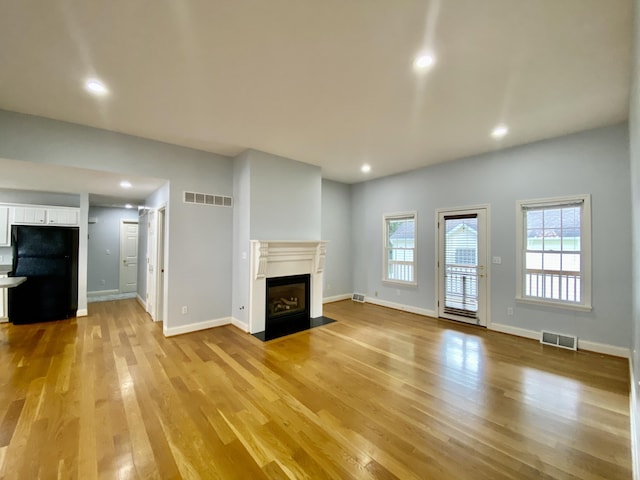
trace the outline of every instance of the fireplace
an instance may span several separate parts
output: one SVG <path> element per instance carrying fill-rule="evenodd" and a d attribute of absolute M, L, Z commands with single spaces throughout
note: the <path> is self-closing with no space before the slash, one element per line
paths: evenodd
<path fill-rule="evenodd" d="M 322 318 L 323 284 L 323 276 L 326 242 L 320 241 L 269 241 L 251 240 L 250 274 L 248 316 L 250 333 L 256 335 L 263 333 L 274 324 L 293 323 L 289 315 L 292 310 L 301 310 L 301 299 L 304 297 L 304 306 L 307 322 Z M 285 285 L 293 278 L 302 278 L 307 277 L 304 295 L 298 290 L 289 293 L 279 290 L 275 292 L 276 302 L 268 302 L 267 285 L 277 287 Z M 282 284 L 276 284 L 283 278 L 287 280 Z M 274 314 L 269 321 L 270 308 Z M 298 307 L 293 307 L 297 297 Z"/>
<path fill-rule="evenodd" d="M 289 328 L 296 328 L 298 324 L 309 321 L 310 317 L 310 274 L 289 276 L 266 278 L 266 301 L 265 324 L 266 330 Z"/>

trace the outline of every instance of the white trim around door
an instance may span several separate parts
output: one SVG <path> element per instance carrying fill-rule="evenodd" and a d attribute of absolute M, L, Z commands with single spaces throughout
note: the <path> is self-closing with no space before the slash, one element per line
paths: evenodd
<path fill-rule="evenodd" d="M 487 327 L 490 323 L 490 223 L 490 209 L 488 204 L 436 209 L 435 222 L 436 239 L 435 244 L 435 286 L 436 312 L 439 317 Z M 473 233 L 473 240 L 466 247 L 462 244 L 459 252 L 451 250 L 454 240 L 464 241 L 469 232 Z M 449 242 L 451 255 L 445 257 L 446 242 Z M 453 267 L 458 268 L 454 273 L 450 272 Z M 447 232 L 447 224 L 452 228 Z M 471 256 L 471 249 L 476 251 Z M 461 238 L 455 240 L 454 235 Z"/>

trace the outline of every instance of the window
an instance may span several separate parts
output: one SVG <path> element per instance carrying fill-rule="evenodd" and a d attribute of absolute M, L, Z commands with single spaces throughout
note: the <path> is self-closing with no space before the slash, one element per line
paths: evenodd
<path fill-rule="evenodd" d="M 591 309 L 591 258 L 590 195 L 526 201 L 517 201 L 517 249 L 519 256 L 517 278 L 517 300 L 557 305 L 580 309 Z"/>
<path fill-rule="evenodd" d="M 384 215 L 383 220 L 384 242 L 383 273 L 383 280 L 386 281 L 408 284 L 416 284 L 416 213 L 407 213 L 405 214 Z"/>

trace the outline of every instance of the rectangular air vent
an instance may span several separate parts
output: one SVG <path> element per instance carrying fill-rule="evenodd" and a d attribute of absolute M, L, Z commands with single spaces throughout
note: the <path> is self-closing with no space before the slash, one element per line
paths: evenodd
<path fill-rule="evenodd" d="M 214 206 L 227 207 L 232 207 L 233 204 L 232 197 L 220 195 L 199 193 L 195 192 L 184 192 L 183 200 L 185 204 L 186 203 Z"/>
<path fill-rule="evenodd" d="M 363 294 L 357 293 L 353 293 L 352 300 L 356 302 L 363 303 L 365 302 L 365 295 Z"/>
<path fill-rule="evenodd" d="M 541 331 L 541 337 L 540 342 L 544 344 L 572 350 L 577 350 L 577 337 L 573 336 L 560 334 L 546 331 Z"/>

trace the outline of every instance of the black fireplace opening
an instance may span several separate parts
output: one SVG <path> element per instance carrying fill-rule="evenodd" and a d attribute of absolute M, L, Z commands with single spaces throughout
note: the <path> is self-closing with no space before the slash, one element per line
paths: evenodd
<path fill-rule="evenodd" d="M 310 274 L 268 278 L 266 280 L 266 305 L 265 326 L 266 330 L 294 327 L 301 322 L 308 322 L 310 315 Z"/>
<path fill-rule="evenodd" d="M 311 302 L 310 291 L 311 276 L 308 274 L 266 278 L 265 331 L 253 335 L 263 341 L 270 340 L 333 322 L 333 320 L 323 316 L 312 319 L 310 315 L 310 306 Z"/>

